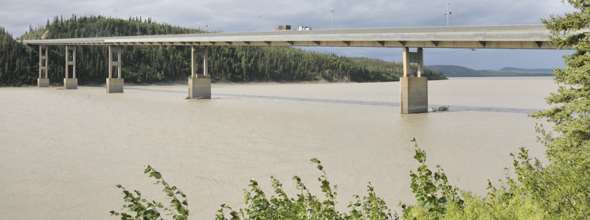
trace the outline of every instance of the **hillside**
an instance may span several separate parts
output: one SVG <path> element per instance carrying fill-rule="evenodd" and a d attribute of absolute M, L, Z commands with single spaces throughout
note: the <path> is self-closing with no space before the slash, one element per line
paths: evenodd
<path fill-rule="evenodd" d="M 534 75 L 553 75 L 553 69 L 528 69 L 509 67 L 505 67 L 500 70 L 500 72 L 513 73 L 517 74 Z"/>
<path fill-rule="evenodd" d="M 478 77 L 501 76 L 553 76 L 553 69 L 530 69 L 507 67 L 503 68 L 499 70 L 478 70 L 456 65 L 433 65 L 427 67 L 430 69 L 436 71 L 448 77 Z"/>
<path fill-rule="evenodd" d="M 309 52 L 294 48 L 212 47 L 210 53 L 210 70 L 213 80 L 238 82 L 251 81 L 311 81 L 315 80 L 367 82 L 372 81 L 397 81 L 400 75 L 402 65 L 369 59 L 359 59 Z M 154 22 L 149 19 L 135 18 L 125 20 L 99 16 L 81 17 L 72 16 L 66 19 L 57 17 L 42 27 L 35 28 L 22 35 L 21 39 L 40 39 L 88 37 L 121 36 L 156 34 L 171 34 L 198 33 L 203 31 L 197 29 L 185 28 Z M 189 72 L 190 51 L 188 47 L 171 47 L 126 47 L 123 54 L 123 74 L 126 82 L 144 83 L 186 80 Z M 78 51 L 78 61 L 77 70 L 80 83 L 103 83 L 107 70 L 105 47 L 81 47 Z M 36 65 L 37 49 L 27 47 L 13 56 L 22 61 L 17 72 L 10 73 L 19 76 L 18 80 L 0 78 L 0 83 L 10 85 L 31 84 L 37 76 Z M 52 47 L 49 64 L 49 76 L 52 82 L 60 82 L 63 77 L 63 48 Z M 444 80 L 444 76 L 428 70 L 427 78 Z"/>
<path fill-rule="evenodd" d="M 38 59 L 34 56 L 31 48 L 24 46 L 13 39 L 14 38 L 1 27 L 0 28 L 0 85 L 16 85 L 31 84 L 37 77 L 36 63 Z"/>

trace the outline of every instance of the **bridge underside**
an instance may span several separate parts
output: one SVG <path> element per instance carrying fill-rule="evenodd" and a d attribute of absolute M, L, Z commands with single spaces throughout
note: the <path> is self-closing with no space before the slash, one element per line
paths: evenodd
<path fill-rule="evenodd" d="M 64 45 L 87 46 L 213 46 L 236 47 L 328 47 L 352 47 L 375 48 L 403 48 L 407 47 L 414 48 L 450 48 L 463 49 L 467 48 L 472 49 L 555 49 L 556 47 L 553 43 L 545 41 L 451 41 L 435 41 L 431 40 L 425 41 L 388 41 L 384 40 L 382 41 L 239 41 L 217 42 L 213 41 L 209 42 L 161 42 L 157 41 L 133 42 L 87 42 L 65 43 L 50 42 L 45 45 Z"/>

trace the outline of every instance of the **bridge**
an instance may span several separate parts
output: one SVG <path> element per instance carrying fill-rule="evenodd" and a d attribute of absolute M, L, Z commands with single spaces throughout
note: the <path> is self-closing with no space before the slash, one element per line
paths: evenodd
<path fill-rule="evenodd" d="M 39 87 L 49 87 L 48 70 L 48 50 L 50 46 L 66 47 L 64 89 L 76 89 L 78 85 L 76 74 L 76 47 L 87 46 L 101 46 L 108 47 L 108 75 L 106 81 L 106 93 L 122 93 L 124 85 L 121 69 L 121 54 L 125 46 L 184 46 L 191 47 L 191 71 L 188 80 L 188 97 L 192 99 L 211 99 L 211 79 L 208 71 L 208 47 L 215 47 L 362 47 L 385 48 L 403 48 L 402 55 L 403 75 L 400 79 L 401 97 L 401 114 L 407 114 L 428 112 L 428 80 L 422 76 L 424 65 L 424 48 L 507 49 L 560 49 L 552 41 L 552 33 L 542 25 L 513 25 L 509 26 L 465 26 L 449 27 L 383 28 L 346 29 L 303 31 L 287 31 L 231 33 L 215 33 L 135 36 L 57 39 L 23 40 L 23 44 L 39 46 L 39 76 L 37 83 Z M 196 60 L 199 49 L 203 54 L 203 61 Z M 203 66 L 203 72 L 197 72 L 197 66 L 200 61 Z"/>

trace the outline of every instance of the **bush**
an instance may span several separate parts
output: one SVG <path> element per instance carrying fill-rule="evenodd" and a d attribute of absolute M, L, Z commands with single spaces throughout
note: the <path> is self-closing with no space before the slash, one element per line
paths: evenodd
<path fill-rule="evenodd" d="M 249 188 L 246 192 L 245 207 L 236 211 L 227 205 L 223 204 L 217 213 L 216 220 L 238 220 L 261 219 L 299 219 L 303 220 L 312 219 L 372 219 L 379 220 L 392 219 L 393 217 L 390 210 L 385 203 L 383 199 L 378 196 L 370 183 L 367 188 L 367 195 L 362 198 L 359 196 L 354 196 L 354 201 L 349 204 L 349 211 L 341 211 L 336 208 L 336 186 L 332 186 L 327 177 L 326 171 L 320 161 L 316 159 L 310 160 L 316 167 L 320 173 L 319 181 L 322 194 L 324 194 L 320 197 L 312 194 L 303 182 L 300 177 L 293 177 L 299 192 L 293 198 L 284 191 L 283 186 L 276 178 L 271 177 L 273 192 L 270 196 L 266 195 L 255 180 L 251 180 Z"/>
<path fill-rule="evenodd" d="M 117 185 L 116 187 L 122 190 L 123 198 L 124 203 L 120 211 L 110 210 L 111 215 L 120 217 L 121 220 L 158 220 L 163 219 L 164 216 L 169 216 L 176 220 L 187 220 L 189 215 L 188 202 L 186 198 L 186 195 L 175 186 L 171 185 L 162 177 L 161 173 L 157 171 L 148 165 L 144 171 L 146 175 L 155 180 L 154 184 L 162 186 L 162 190 L 169 200 L 169 205 L 167 206 L 160 202 L 144 198 L 141 192 L 137 190 L 131 191 L 121 185 Z M 162 215 L 163 212 L 166 215 Z"/>
<path fill-rule="evenodd" d="M 437 170 L 434 172 L 430 169 L 426 163 L 426 152 L 418 147 L 415 139 L 411 139 L 415 147 L 415 155 L 414 157 L 419 164 L 419 166 L 416 171 L 410 171 L 411 184 L 410 186 L 413 194 L 417 201 L 416 206 L 401 205 L 404 211 L 404 219 L 428 218 L 433 219 L 437 219 L 445 215 L 449 207 L 462 209 L 464 201 L 459 195 L 457 188 L 452 186 L 448 183 L 448 178 L 440 166 L 437 166 Z"/>

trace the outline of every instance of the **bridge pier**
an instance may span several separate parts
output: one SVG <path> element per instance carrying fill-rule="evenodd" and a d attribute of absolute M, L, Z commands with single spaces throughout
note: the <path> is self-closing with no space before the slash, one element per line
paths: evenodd
<path fill-rule="evenodd" d="M 401 96 L 401 113 L 405 114 L 424 113 L 428 112 L 428 80 L 426 77 L 422 77 L 423 69 L 423 48 L 417 48 L 417 52 L 410 52 L 409 47 L 404 47 L 402 59 L 403 67 L 403 76 L 400 80 Z M 416 72 L 414 77 L 410 72 L 411 63 L 416 64 Z"/>
<path fill-rule="evenodd" d="M 202 74 L 198 74 L 197 62 L 198 64 L 197 55 L 197 49 L 193 46 L 191 49 L 191 75 L 188 79 L 188 99 L 211 99 L 211 79 L 208 73 L 208 48 L 204 46 L 203 57 L 203 70 Z"/>
<path fill-rule="evenodd" d="M 107 93 L 123 93 L 124 79 L 122 78 L 121 67 L 122 63 L 121 62 L 121 48 L 116 48 L 108 45 L 108 77 L 106 80 L 106 87 Z M 117 78 L 113 78 L 114 71 L 117 75 Z"/>
<path fill-rule="evenodd" d="M 77 89 L 78 87 L 78 81 L 76 77 L 76 48 L 74 47 L 65 46 L 65 60 L 64 89 Z M 72 70 L 71 75 L 72 76 L 70 79 L 70 66 Z"/>
<path fill-rule="evenodd" d="M 40 44 L 39 49 L 39 76 L 37 80 L 37 83 L 38 87 L 48 87 L 50 83 L 48 76 L 48 47 Z"/>

